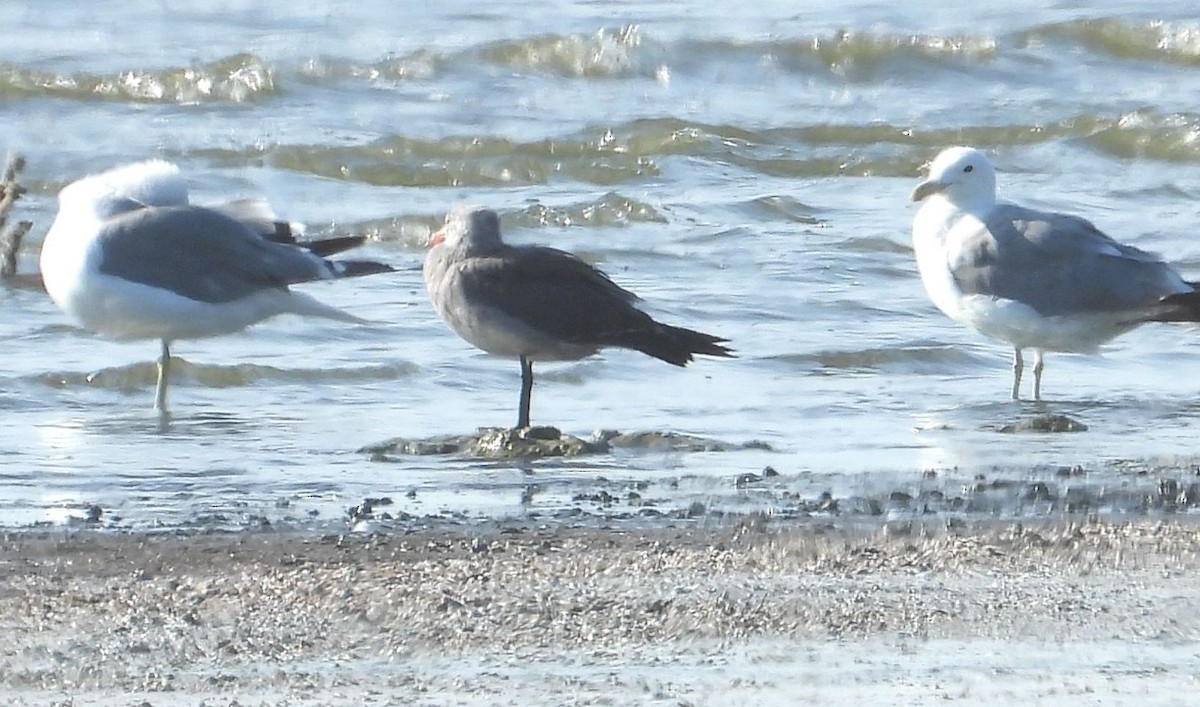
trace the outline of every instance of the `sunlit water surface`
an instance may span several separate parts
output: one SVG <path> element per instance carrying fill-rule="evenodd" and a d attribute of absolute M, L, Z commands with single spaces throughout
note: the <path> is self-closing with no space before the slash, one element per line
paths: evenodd
<path fill-rule="evenodd" d="M 152 411 L 155 342 L 115 343 L 75 329 L 38 290 L 0 289 L 7 354 L 0 385 L 0 524 L 62 523 L 100 510 L 100 523 L 117 527 L 348 525 L 347 510 L 368 498 L 392 500 L 383 510 L 395 518 L 552 517 L 583 513 L 704 518 L 724 511 L 802 514 L 1051 513 L 1079 511 L 1043 497 L 1035 482 L 1048 480 L 1057 499 L 1077 484 L 1133 496 L 1083 510 L 1188 510 L 1161 500 L 1192 482 L 1200 407 L 1200 331 L 1151 325 L 1117 340 L 1101 357 L 1049 356 L 1042 405 L 1007 401 L 1010 351 L 946 320 L 924 297 L 911 254 L 909 193 L 926 161 L 944 145 L 970 143 L 993 154 L 1007 198 L 1087 215 L 1111 235 L 1164 255 L 1199 277 L 1200 22 L 1191 3 L 1009 3 L 1001 10 L 930 3 L 754 3 L 734 9 L 701 2 L 424 3 L 420 7 L 370 0 L 308 6 L 277 2 L 135 5 L 116 1 L 7 11 L 1 32 L 0 113 L 4 147 L 28 157 L 27 193 L 14 216 L 35 221 L 20 267 L 32 272 L 62 184 L 89 172 L 156 155 L 180 163 L 199 202 L 261 194 L 316 235 L 349 231 L 372 236 L 361 254 L 394 263 L 398 273 L 304 287 L 318 298 L 377 322 L 371 327 L 281 317 L 234 336 L 175 344 L 184 365 L 172 393 L 175 417 L 164 427 Z M 731 338 L 737 360 L 701 360 L 683 371 L 625 350 L 539 369 L 533 419 L 581 436 L 599 428 L 687 433 L 752 448 L 700 453 L 636 449 L 572 460 L 490 463 L 449 456 L 372 459 L 360 447 L 389 438 L 459 434 L 516 420 L 518 364 L 477 353 L 440 323 L 428 303 L 419 272 L 424 240 L 449 207 L 465 200 L 496 208 L 512 241 L 550 244 L 577 252 L 641 295 L 656 317 Z M 1067 414 L 1090 428 L 1074 435 L 1001 434 L 996 427 L 1041 413 Z M 935 484 L 939 494 L 969 500 L 996 477 L 1015 481 L 1011 504 L 909 504 Z"/>

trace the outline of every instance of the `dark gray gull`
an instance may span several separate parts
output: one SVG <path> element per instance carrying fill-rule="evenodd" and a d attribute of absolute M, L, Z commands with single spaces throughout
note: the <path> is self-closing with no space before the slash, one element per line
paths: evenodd
<path fill-rule="evenodd" d="M 1200 297 L 1195 284 L 1185 281 L 1177 271 L 1154 254 L 1117 242 L 1084 218 L 1062 213 L 1044 212 L 996 200 L 996 170 L 983 152 L 969 147 L 952 147 L 941 152 L 930 165 L 928 178 L 912 191 L 912 201 L 925 201 L 913 221 L 913 244 L 922 281 L 932 302 L 949 317 L 1014 347 L 1012 398 L 1018 400 L 1023 368 L 1022 349 L 1034 349 L 1033 400 L 1040 400 L 1044 352 L 1094 353 L 1106 342 L 1146 322 L 1200 322 Z"/>
<path fill-rule="evenodd" d="M 490 354 L 519 359 L 523 374 L 517 428 L 529 427 L 533 361 L 566 361 L 584 358 L 608 346 L 633 349 L 677 366 L 685 366 L 697 354 L 730 358 L 733 352 L 721 344 L 728 340 L 689 329 L 658 323 L 634 304 L 639 299 L 595 268 L 570 253 L 548 247 L 507 245 L 502 242 L 498 216 L 493 210 L 466 205 L 448 213 L 444 227 L 432 235 L 423 275 L 434 306 L 443 320 L 466 341 Z"/>
<path fill-rule="evenodd" d="M 59 192 L 59 211 L 43 243 L 39 265 L 46 288 L 54 302 L 82 327 L 119 340 L 157 339 L 161 341 L 155 408 L 166 414 L 172 340 L 208 337 L 235 332 L 275 315 L 287 313 L 361 323 L 367 321 L 289 289 L 289 284 L 391 271 L 392 267 L 372 261 L 330 261 L 322 257 L 360 244 L 363 238 L 343 237 L 300 243 L 290 225 L 277 219 L 262 200 L 244 200 L 213 207 L 190 205 L 187 187 L 175 164 L 154 160 L 125 165 L 72 182 Z"/>

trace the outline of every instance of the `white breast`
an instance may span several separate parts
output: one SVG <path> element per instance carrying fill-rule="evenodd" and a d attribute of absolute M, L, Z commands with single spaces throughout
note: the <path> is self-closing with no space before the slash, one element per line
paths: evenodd
<path fill-rule="evenodd" d="M 89 213 L 64 213 L 60 211 L 43 242 L 39 263 L 44 283 L 48 293 L 56 305 L 72 316 L 78 318 L 78 310 L 87 298 L 87 281 L 97 271 L 101 255 L 96 243 L 96 236 L 101 224 Z"/>
<path fill-rule="evenodd" d="M 949 241 L 953 227 L 964 218 L 971 218 L 937 195 L 933 195 L 918 212 L 914 220 L 913 233 L 913 244 L 919 272 L 926 291 L 932 302 L 945 314 L 956 321 L 964 321 L 960 303 L 962 292 L 955 281 L 950 268 L 950 249 L 954 247 Z"/>

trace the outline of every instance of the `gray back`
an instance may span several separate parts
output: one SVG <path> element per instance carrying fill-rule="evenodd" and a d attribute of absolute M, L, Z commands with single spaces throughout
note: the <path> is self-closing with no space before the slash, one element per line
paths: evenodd
<path fill-rule="evenodd" d="M 300 248 L 265 240 L 249 227 L 218 211 L 196 206 L 150 207 L 118 215 L 107 224 L 99 241 L 104 254 L 99 271 L 124 279 L 169 290 L 195 300 L 212 303 L 230 302 L 269 288 L 285 289 L 289 284 L 327 277 L 331 275 L 321 259 Z"/>
<path fill-rule="evenodd" d="M 1064 214 L 1041 212 L 1002 202 L 993 209 L 986 223 L 986 230 L 981 230 L 965 239 L 962 250 L 951 266 L 955 280 L 964 293 L 989 295 L 1020 301 L 1046 316 L 1096 312 L 1118 312 L 1152 305 L 1165 296 L 1187 289 L 1177 272 L 1153 254 L 1115 241 L 1084 219 Z"/>

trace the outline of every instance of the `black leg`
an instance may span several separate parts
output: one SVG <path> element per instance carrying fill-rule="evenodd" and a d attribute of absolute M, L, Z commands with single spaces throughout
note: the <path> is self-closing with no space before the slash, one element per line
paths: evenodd
<path fill-rule="evenodd" d="M 161 343 L 161 355 L 158 361 L 158 379 L 156 389 L 155 404 L 155 408 L 161 415 L 167 415 L 167 392 L 168 388 L 171 363 L 171 356 L 169 348 L 169 342 L 164 339 Z"/>
<path fill-rule="evenodd" d="M 532 362 L 526 356 L 521 356 L 520 360 L 522 372 L 522 384 L 517 429 L 528 427 L 530 423 L 530 407 L 533 378 Z"/>

